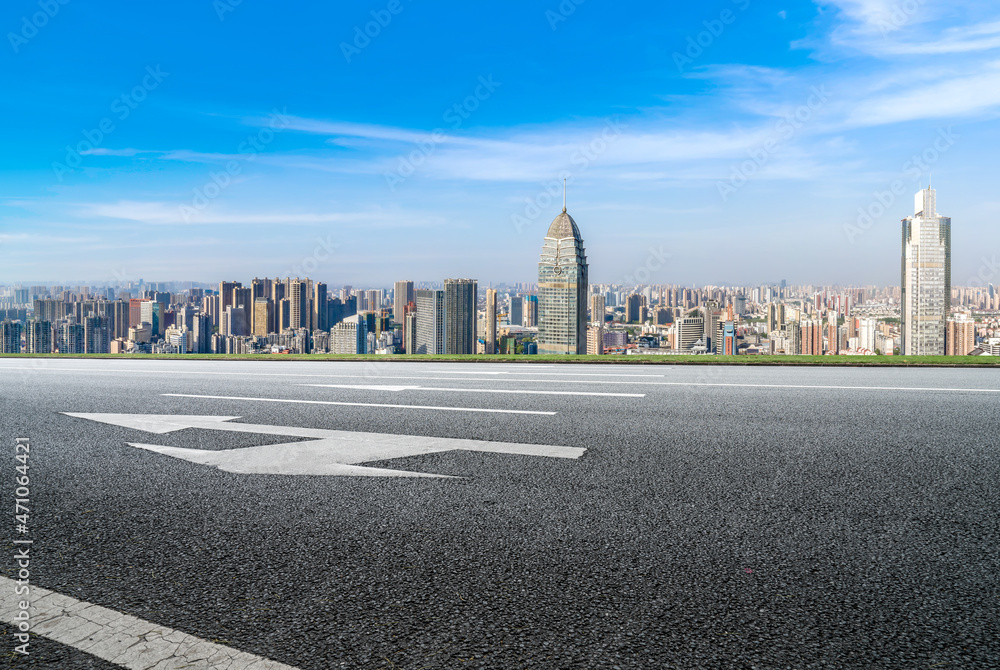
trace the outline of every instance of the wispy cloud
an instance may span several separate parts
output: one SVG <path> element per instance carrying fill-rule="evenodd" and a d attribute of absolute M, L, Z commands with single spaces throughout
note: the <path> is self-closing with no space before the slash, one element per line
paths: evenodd
<path fill-rule="evenodd" d="M 443 219 L 436 217 L 406 215 L 396 211 L 334 212 L 320 212 L 254 211 L 238 212 L 209 209 L 199 214 L 195 222 L 186 220 L 176 202 L 120 200 L 113 202 L 77 203 L 73 210 L 74 217 L 90 220 L 120 220 L 155 226 L 170 225 L 232 225 L 255 226 L 323 226 L 331 224 L 377 228 L 428 226 L 443 225 Z"/>
<path fill-rule="evenodd" d="M 93 149 L 81 151 L 79 155 L 88 156 L 102 156 L 125 157 L 133 157 L 142 154 L 159 154 L 164 152 L 149 150 L 144 150 L 132 148 L 116 149 L 99 147 Z"/>

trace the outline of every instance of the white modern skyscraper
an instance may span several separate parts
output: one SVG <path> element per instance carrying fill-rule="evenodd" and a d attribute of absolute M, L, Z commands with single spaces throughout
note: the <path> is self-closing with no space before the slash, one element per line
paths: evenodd
<path fill-rule="evenodd" d="M 544 240 L 539 266 L 538 319 L 538 354 L 587 354 L 587 299 L 589 292 L 588 266 L 582 237 L 576 223 L 563 207 L 563 211 L 552 222 Z"/>
<path fill-rule="evenodd" d="M 401 281 L 396 281 L 394 285 L 393 310 L 393 319 L 394 323 L 403 323 L 407 304 L 414 301 L 414 282 L 410 280 L 403 280 Z"/>
<path fill-rule="evenodd" d="M 367 324 L 365 318 L 361 315 L 354 315 L 336 324 L 331 331 L 330 345 L 331 353 L 338 354 L 362 354 L 367 353 Z"/>
<path fill-rule="evenodd" d="M 416 319 L 415 345 L 414 350 L 407 353 L 420 354 L 445 354 L 445 291 L 439 290 L 420 289 L 415 291 Z"/>
<path fill-rule="evenodd" d="M 946 324 L 950 309 L 951 293 L 951 219 L 936 214 L 936 191 L 929 187 L 915 194 L 915 214 L 902 220 L 901 299 L 901 348 L 902 355 L 946 355 Z"/>
<path fill-rule="evenodd" d="M 489 354 L 493 354 L 497 353 L 497 292 L 495 289 L 487 289 L 486 294 L 486 326 L 484 336 L 484 353 Z"/>

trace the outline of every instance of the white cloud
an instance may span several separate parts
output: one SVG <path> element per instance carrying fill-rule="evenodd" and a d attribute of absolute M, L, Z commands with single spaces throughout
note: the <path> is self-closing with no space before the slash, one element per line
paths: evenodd
<path fill-rule="evenodd" d="M 189 224 L 193 225 L 296 226 L 324 226 L 334 224 L 341 226 L 359 226 L 379 228 L 441 225 L 442 220 L 432 217 L 420 217 L 393 211 L 376 210 L 361 212 L 309 212 L 263 211 L 258 210 L 239 212 L 210 207 L 187 219 L 181 212 L 179 202 L 119 200 L 114 202 L 93 202 L 76 204 L 72 214 L 78 218 L 93 220 L 118 220 L 153 226 Z"/>
<path fill-rule="evenodd" d="M 931 81 L 914 81 L 910 86 L 902 87 L 884 95 L 857 100 L 846 120 L 846 126 L 875 126 L 922 119 L 946 119 L 986 113 L 995 113 L 1000 106 L 1000 63 L 992 63 L 987 69 L 971 74 L 953 76 Z"/>

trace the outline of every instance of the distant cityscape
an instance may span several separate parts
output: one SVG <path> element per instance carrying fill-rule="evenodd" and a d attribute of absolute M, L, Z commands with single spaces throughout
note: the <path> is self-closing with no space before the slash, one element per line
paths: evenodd
<path fill-rule="evenodd" d="M 901 286 L 875 287 L 788 285 L 785 281 L 767 285 L 686 287 L 672 284 L 591 284 L 581 229 L 565 209 L 553 221 L 543 241 L 537 283 L 497 284 L 481 293 L 476 279 L 458 278 L 434 282 L 395 281 L 390 288 L 334 288 L 309 278 L 254 278 L 247 283 L 222 280 L 217 286 L 186 282 L 130 282 L 112 286 L 0 286 L 0 353 L 127 354 L 418 354 L 765 355 L 1000 355 L 1000 296 L 992 284 L 980 288 L 951 286 L 951 220 L 936 212 L 936 192 L 929 187 L 916 193 L 914 213 L 902 221 Z"/>

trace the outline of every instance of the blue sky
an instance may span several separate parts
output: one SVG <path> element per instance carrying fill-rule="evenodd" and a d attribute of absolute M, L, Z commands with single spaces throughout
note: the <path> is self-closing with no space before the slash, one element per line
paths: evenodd
<path fill-rule="evenodd" d="M 335 285 L 384 286 L 399 278 L 436 282 L 448 276 L 472 276 L 484 283 L 534 281 L 543 233 L 561 207 L 561 179 L 569 181 L 569 208 L 585 236 L 593 281 L 702 284 L 790 283 L 897 284 L 900 218 L 912 212 L 913 193 L 933 177 L 941 213 L 953 217 L 953 282 L 961 286 L 997 271 L 991 261 L 1000 253 L 1000 198 L 995 157 L 1000 149 L 1000 7 L 988 2 L 917 0 L 804 0 L 779 4 L 750 0 L 691 3 L 559 1 L 516 4 L 397 0 L 343 3 L 204 0 L 145 6 L 74 0 L 12 0 L 0 8 L 2 112 L 0 168 L 0 282 L 214 281 L 302 273 Z"/>

